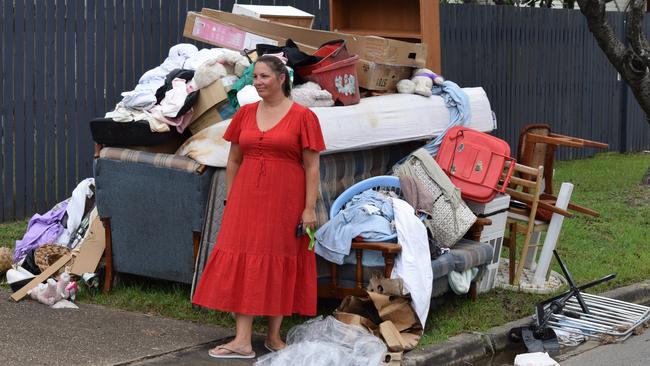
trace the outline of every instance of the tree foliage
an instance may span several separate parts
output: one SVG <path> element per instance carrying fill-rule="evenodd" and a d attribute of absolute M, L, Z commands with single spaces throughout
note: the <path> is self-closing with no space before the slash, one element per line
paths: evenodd
<path fill-rule="evenodd" d="M 606 0 L 577 0 L 579 6 L 582 13 L 586 18 L 589 29 L 610 62 L 629 86 L 638 102 L 646 115 L 646 121 L 650 122 L 650 77 L 649 73 L 650 63 L 650 46 L 643 30 L 643 21 L 645 14 L 646 0 L 631 0 L 627 8 L 626 19 L 625 40 L 618 39 L 607 19 L 605 8 Z"/>

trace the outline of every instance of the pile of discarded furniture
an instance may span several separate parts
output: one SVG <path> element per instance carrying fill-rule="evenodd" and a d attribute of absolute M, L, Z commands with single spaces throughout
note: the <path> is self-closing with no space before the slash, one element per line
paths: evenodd
<path fill-rule="evenodd" d="M 424 329 L 431 299 L 452 291 L 458 294 L 469 293 L 474 300 L 478 293 L 490 291 L 496 285 L 502 245 L 510 247 L 509 284 L 518 286 L 525 266 L 538 266 L 533 278 L 545 280 L 563 217 L 572 217 L 570 210 L 596 215 L 593 211 L 569 202 L 572 186 L 565 182 L 556 198 L 553 194 L 553 162 L 555 146 L 602 147 L 607 145 L 550 133 L 549 126 L 533 126 L 522 134 L 516 159 L 511 157 L 509 144 L 488 134 L 497 127 L 486 93 L 481 87 L 463 88 L 426 69 L 426 45 L 383 38 L 313 30 L 210 9 L 187 13 L 184 36 L 216 47 L 199 49 L 191 44 L 174 45 L 159 66 L 143 74 L 134 90 L 124 92 L 115 109 L 89 123 L 96 146 L 94 165 L 95 214 L 84 213 L 94 236 L 104 236 L 100 246 L 94 246 L 92 263 L 74 274 L 93 273 L 103 252 L 105 291 L 109 291 L 118 272 L 196 285 L 220 230 L 225 195 L 226 163 L 230 144 L 222 138 L 232 115 L 240 106 L 260 99 L 251 85 L 252 61 L 265 53 L 282 53 L 293 73 L 293 99 L 310 107 L 319 118 L 327 149 L 320 156 L 321 182 L 317 204 L 318 227 L 318 296 L 344 300 L 336 315 L 339 320 L 362 325 L 383 338 L 392 353 L 412 349 Z M 354 212 L 356 200 L 366 198 L 376 201 L 373 213 L 389 207 L 385 224 L 391 231 L 380 235 L 359 229 L 344 241 L 330 241 L 326 231 L 343 211 Z M 72 252 L 43 272 L 49 277 L 76 256 L 76 263 L 88 263 Z M 532 250 L 542 230 L 549 230 L 538 263 Z M 390 303 L 410 314 L 407 322 L 386 314 Z M 519 258 L 515 257 L 517 232 L 526 234 Z M 19 290 L 21 298 L 31 287 Z M 511 234 L 504 242 L 506 226 Z M 398 292 L 383 291 L 389 285 Z M 407 228 L 418 228 L 415 236 Z"/>

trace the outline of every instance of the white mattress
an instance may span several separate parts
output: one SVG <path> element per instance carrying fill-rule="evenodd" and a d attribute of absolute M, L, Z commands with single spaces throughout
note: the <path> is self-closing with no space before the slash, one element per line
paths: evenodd
<path fill-rule="evenodd" d="M 364 98 L 356 105 L 340 107 L 328 107 L 310 108 L 318 115 L 326 146 L 326 150 L 323 154 L 345 151 L 360 150 L 383 145 L 395 144 L 400 142 L 430 139 L 441 133 L 449 123 L 449 112 L 440 96 L 425 97 L 408 94 L 390 94 L 383 96 Z M 188 156 L 203 164 L 218 167 L 225 167 L 227 160 L 230 144 L 222 138 L 230 119 L 207 128 L 192 137 L 179 149 L 178 154 Z M 485 132 L 493 131 L 496 127 L 485 91 L 481 88 L 462 88 L 469 96 L 471 108 L 471 118 L 469 127 Z"/>
<path fill-rule="evenodd" d="M 319 118 L 326 146 L 325 154 L 341 151 L 355 150 L 407 141 L 429 139 L 434 137 L 441 133 L 449 123 L 450 115 L 441 96 L 433 96 L 428 98 L 412 94 L 389 94 L 382 96 L 362 98 L 359 104 L 342 107 L 325 107 L 311 108 Z M 471 108 L 471 120 L 468 126 L 483 132 L 489 132 L 496 128 L 489 101 L 485 92 L 482 87 L 462 88 L 469 97 Z"/>

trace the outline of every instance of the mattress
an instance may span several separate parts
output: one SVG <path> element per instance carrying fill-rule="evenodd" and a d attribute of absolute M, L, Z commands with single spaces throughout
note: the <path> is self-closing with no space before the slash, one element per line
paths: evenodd
<path fill-rule="evenodd" d="M 326 146 L 326 153 L 362 149 L 406 141 L 430 139 L 440 134 L 450 122 L 450 114 L 441 96 L 433 96 L 428 98 L 412 94 L 388 94 L 388 95 L 366 98 L 362 98 L 359 104 L 342 107 L 325 107 L 311 108 L 319 118 Z M 471 109 L 471 118 L 468 127 L 484 132 L 490 132 L 496 128 L 489 101 L 485 92 L 482 87 L 462 88 L 469 97 Z"/>
<path fill-rule="evenodd" d="M 439 135 L 449 124 L 450 114 L 441 96 L 425 97 L 407 94 L 390 94 L 382 96 L 363 98 L 359 104 L 350 106 L 310 108 L 318 115 L 326 146 L 323 155 L 337 152 L 361 150 L 409 141 L 424 141 Z M 178 152 L 206 165 L 218 167 L 224 167 L 227 161 L 230 144 L 222 138 L 230 120 L 226 120 L 204 129 L 186 141 Z M 471 118 L 468 126 L 483 132 L 489 132 L 496 128 L 489 101 L 484 90 L 480 87 L 462 89 L 468 94 L 471 108 Z"/>

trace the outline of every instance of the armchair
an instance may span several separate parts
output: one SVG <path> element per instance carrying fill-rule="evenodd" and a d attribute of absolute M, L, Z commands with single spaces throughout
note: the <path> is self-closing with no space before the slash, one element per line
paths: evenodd
<path fill-rule="evenodd" d="M 106 266 L 105 291 L 110 290 L 114 274 L 118 272 L 191 284 L 199 244 L 209 186 L 214 169 L 205 167 L 188 158 L 165 154 L 157 154 L 126 149 L 106 147 L 99 150 L 94 163 L 98 212 L 106 230 L 106 243 L 105 256 Z"/>

